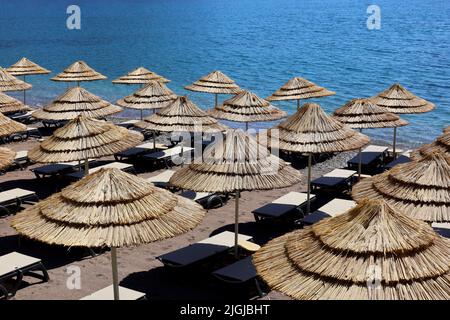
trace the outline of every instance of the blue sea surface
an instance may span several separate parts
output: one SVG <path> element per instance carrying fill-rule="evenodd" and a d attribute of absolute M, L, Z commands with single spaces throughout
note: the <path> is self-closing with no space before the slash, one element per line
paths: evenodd
<path fill-rule="evenodd" d="M 399 144 L 412 147 L 433 140 L 450 121 L 450 0 L 321 0 L 204 0 L 126 1 L 74 0 L 68 1 L 32 0 L 12 1 L 0 0 L 0 66 L 8 66 L 25 56 L 54 72 L 48 76 L 29 76 L 26 80 L 33 84 L 33 89 L 28 92 L 29 101 L 43 106 L 65 91 L 67 84 L 51 82 L 49 78 L 77 60 L 84 60 L 95 69 L 107 76 L 109 80 L 83 84 L 88 90 L 113 102 L 133 92 L 137 86 L 114 85 L 109 81 L 139 66 L 143 66 L 171 80 L 169 87 L 179 95 L 187 95 L 204 110 L 213 106 L 213 95 L 186 91 L 183 87 L 217 68 L 230 76 L 243 88 L 253 91 L 262 97 L 267 97 L 293 76 L 301 76 L 336 92 L 335 96 L 315 99 L 327 112 L 331 112 L 352 98 L 373 96 L 397 81 L 416 94 L 436 104 L 437 108 L 429 113 L 403 116 L 411 124 L 398 130 Z M 81 30 L 70 30 L 66 28 L 67 6 L 75 4 L 81 8 Z M 369 15 L 366 11 L 371 4 L 378 5 L 381 10 L 381 30 L 369 30 L 365 24 Z M 391 141 L 392 129 L 365 130 L 374 140 Z M 296 102 L 274 102 L 290 114 L 296 111 Z M 259 128 L 269 127 L 275 123 L 259 123 L 252 126 Z M 138 116 L 133 111 L 125 110 L 124 116 Z"/>

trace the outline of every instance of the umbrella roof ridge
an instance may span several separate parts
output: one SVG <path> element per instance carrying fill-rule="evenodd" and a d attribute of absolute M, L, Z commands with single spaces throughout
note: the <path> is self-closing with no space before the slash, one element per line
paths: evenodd
<path fill-rule="evenodd" d="M 68 67 L 65 70 L 54 77 L 50 79 L 54 81 L 65 82 L 74 82 L 91 81 L 102 80 L 107 79 L 107 77 L 99 73 L 89 66 L 86 62 L 82 61 L 76 61 Z"/>
<path fill-rule="evenodd" d="M 185 87 L 185 89 L 192 91 L 211 93 L 222 94 L 234 94 L 240 92 L 241 90 L 237 84 L 230 78 L 226 75 L 220 71 L 216 70 L 194 82 L 194 83 Z"/>
<path fill-rule="evenodd" d="M 429 144 L 426 144 L 415 150 L 411 154 L 411 158 L 414 160 L 420 160 L 425 157 L 433 154 L 440 153 L 447 154 L 445 155 L 450 156 L 450 132 L 450 126 L 443 130 L 444 133 L 440 136 L 433 142 Z"/>
<path fill-rule="evenodd" d="M 156 109 L 163 108 L 171 104 L 177 97 L 175 93 L 162 83 L 157 81 L 151 81 L 144 87 L 139 89 L 132 94 L 123 98 L 117 101 L 117 105 L 127 108 L 138 109 Z"/>
<path fill-rule="evenodd" d="M 27 75 L 48 74 L 52 72 L 48 70 L 31 61 L 25 57 L 23 57 L 18 61 L 14 64 L 10 66 L 7 70 L 10 74 L 14 76 Z"/>
<path fill-rule="evenodd" d="M 306 79 L 299 77 L 295 77 L 291 79 L 280 88 L 265 100 L 271 101 L 282 100 L 298 100 L 311 98 L 315 98 L 333 95 L 336 93 L 325 88 L 320 86 Z"/>
<path fill-rule="evenodd" d="M 151 81 L 157 81 L 163 83 L 167 83 L 171 81 L 143 67 L 138 67 L 138 68 L 112 81 L 112 83 L 117 84 L 143 84 L 147 83 Z"/>

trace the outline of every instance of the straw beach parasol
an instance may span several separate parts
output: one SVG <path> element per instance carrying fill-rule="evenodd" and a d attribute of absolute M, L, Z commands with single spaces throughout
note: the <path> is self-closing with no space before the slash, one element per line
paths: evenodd
<path fill-rule="evenodd" d="M 0 138 L 7 137 L 11 135 L 12 134 L 21 132 L 26 131 L 27 126 L 23 124 L 15 121 L 6 116 L 1 113 L 0 114 Z"/>
<path fill-rule="evenodd" d="M 139 89 L 132 94 L 124 98 L 117 101 L 117 105 L 127 108 L 136 109 L 140 110 L 141 114 L 141 120 L 143 120 L 143 109 L 158 109 L 163 108 L 171 104 L 178 96 L 174 93 L 161 82 L 155 81 L 149 81 L 144 87 Z"/>
<path fill-rule="evenodd" d="M 27 90 L 33 87 L 32 86 L 32 85 L 25 82 L 19 79 L 8 73 L 6 69 L 0 67 L 0 92 L 13 91 L 20 91 Z"/>
<path fill-rule="evenodd" d="M 396 83 L 384 91 L 373 97 L 371 99 L 374 103 L 385 110 L 385 111 L 400 114 L 409 114 L 429 112 L 435 108 L 435 105 L 421 98 L 416 96 L 402 86 L 400 84 Z"/>
<path fill-rule="evenodd" d="M 115 154 L 138 145 L 143 139 L 142 134 L 116 125 L 111 122 L 89 118 L 82 116 L 78 116 L 59 129 L 55 130 L 52 136 L 43 141 L 40 145 L 29 151 L 28 156 L 30 160 L 41 163 L 51 163 L 77 161 L 85 161 L 85 173 L 88 174 L 88 158 L 98 158 Z"/>
<path fill-rule="evenodd" d="M 382 201 L 366 199 L 354 208 L 339 216 L 322 220 L 311 227 L 289 233 L 270 241 L 254 254 L 253 261 L 259 275 L 273 288 L 296 299 L 369 300 L 450 300 L 450 242 L 435 233 L 432 228 L 425 223 L 408 217 L 402 212 Z"/>
<path fill-rule="evenodd" d="M 441 152 L 450 157 L 450 126 L 444 129 L 444 134 L 439 137 L 433 142 L 429 144 L 424 145 L 411 153 L 411 158 L 414 160 L 419 160 L 429 155 Z"/>
<path fill-rule="evenodd" d="M 171 81 L 143 67 L 140 67 L 112 81 L 113 84 L 130 84 L 128 85 L 137 84 L 144 84 L 148 83 L 152 81 L 157 81 L 161 83 L 167 83 Z"/>
<path fill-rule="evenodd" d="M 201 78 L 192 84 L 185 87 L 185 89 L 192 91 L 200 92 L 211 93 L 215 94 L 215 103 L 214 107 L 218 105 L 218 94 L 235 94 L 240 92 L 241 90 L 237 84 L 230 78 L 220 71 L 216 70 L 205 76 Z"/>
<path fill-rule="evenodd" d="M 205 214 L 205 210 L 195 202 L 154 186 L 142 178 L 125 173 L 117 169 L 102 169 L 65 188 L 60 192 L 17 214 L 12 221 L 12 225 L 18 233 L 29 238 L 51 244 L 67 246 L 98 247 L 111 247 L 111 255 L 114 293 L 115 300 L 119 300 L 116 247 L 134 246 L 173 237 L 191 230 L 200 223 Z"/>
<path fill-rule="evenodd" d="M 20 112 L 27 111 L 31 109 L 18 100 L 1 92 L 0 93 L 0 113 L 4 114 Z"/>
<path fill-rule="evenodd" d="M 414 218 L 430 222 L 450 222 L 450 158 L 441 153 L 437 153 L 425 157 L 421 160 L 397 165 L 390 170 L 381 174 L 365 179 L 353 186 L 352 195 L 357 202 L 365 198 L 382 199 L 394 207 L 410 215 Z"/>
<path fill-rule="evenodd" d="M 61 95 L 48 105 L 39 110 L 33 111 L 32 116 L 38 119 L 45 120 L 53 120 L 57 121 L 74 119 L 80 115 L 93 118 L 102 118 L 122 111 L 121 107 L 112 104 L 91 93 L 82 87 L 73 87 L 68 89 L 65 93 Z"/>
<path fill-rule="evenodd" d="M 300 108 L 297 112 L 282 122 L 274 128 L 268 130 L 268 137 L 273 136 L 272 130 L 276 130 L 279 135 L 279 149 L 294 152 L 308 154 L 308 179 L 307 192 L 308 196 L 307 209 L 308 214 L 310 210 L 310 190 L 312 158 L 312 154 L 324 153 L 341 152 L 359 149 L 370 141 L 368 137 L 350 128 L 344 124 L 326 114 L 317 103 L 307 103 Z"/>
<path fill-rule="evenodd" d="M 305 99 L 322 97 L 334 95 L 335 93 L 315 84 L 315 83 L 300 77 L 294 77 L 282 86 L 281 88 L 274 92 L 271 96 L 267 98 L 268 101 L 297 100 L 297 109 L 301 108 L 300 107 L 300 100 Z"/>
<path fill-rule="evenodd" d="M 77 61 L 71 65 L 62 72 L 50 79 L 59 82 L 77 82 L 79 87 L 79 82 L 88 81 L 94 81 L 107 79 L 107 77 L 103 75 L 96 71 L 88 65 L 83 61 Z"/>
<path fill-rule="evenodd" d="M 8 148 L 2 147 L 0 147 L 0 170 L 1 170 L 5 169 L 14 164 L 15 156 L 16 156 L 16 152 Z"/>
<path fill-rule="evenodd" d="M 235 199 L 235 254 L 237 255 L 239 200 L 240 191 L 267 190 L 287 187 L 299 182 L 301 178 L 300 173 L 282 160 L 274 156 L 263 146 L 257 143 L 256 139 L 240 130 L 230 129 L 225 132 L 225 141 L 218 142 L 207 148 L 203 154 L 203 159 L 199 162 L 195 161 L 175 172 L 170 180 L 170 184 L 185 189 L 200 192 L 236 192 Z"/>
<path fill-rule="evenodd" d="M 8 68 L 7 67 L 7 71 L 12 75 L 15 76 L 23 76 L 23 81 L 26 81 L 26 76 L 29 75 L 37 75 L 48 74 L 51 72 L 50 71 L 44 68 L 24 57 L 17 62 Z M 26 92 L 27 91 L 23 90 L 23 103 L 26 104 Z"/>
<path fill-rule="evenodd" d="M 360 133 L 362 129 L 377 128 L 394 128 L 393 145 L 393 150 L 394 156 L 396 149 L 396 127 L 404 126 L 408 124 L 408 122 L 402 119 L 396 114 L 388 112 L 374 104 L 370 99 L 358 99 L 354 99 L 335 111 L 333 115 L 334 118 L 354 129 L 360 129 Z M 359 175 L 361 172 L 361 166 L 359 166 Z"/>
<path fill-rule="evenodd" d="M 248 130 L 248 122 L 253 122 L 272 121 L 277 120 L 286 116 L 285 112 L 280 110 L 272 105 L 267 101 L 259 97 L 255 94 L 244 90 L 233 97 L 223 102 L 223 104 L 215 107 L 207 112 L 212 116 L 216 118 L 221 119 L 238 122 L 245 122 L 246 126 L 246 130 Z"/>

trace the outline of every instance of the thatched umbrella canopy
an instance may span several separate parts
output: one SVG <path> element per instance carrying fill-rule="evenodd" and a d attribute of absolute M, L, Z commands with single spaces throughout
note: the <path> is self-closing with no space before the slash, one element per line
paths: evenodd
<path fill-rule="evenodd" d="M 26 111 L 30 110 L 30 108 L 29 107 L 18 100 L 1 92 L 0 93 L 0 113 L 5 114 Z"/>
<path fill-rule="evenodd" d="M 410 215 L 414 218 L 430 222 L 450 222 L 450 157 L 437 153 L 425 157 L 421 160 L 398 165 L 386 172 L 363 180 L 354 186 L 352 192 L 353 198 L 358 202 L 365 198 L 380 199 L 384 199 L 392 206 Z"/>
<path fill-rule="evenodd" d="M 116 125 L 111 122 L 89 118 L 82 116 L 78 116 L 59 129 L 55 130 L 52 136 L 43 141 L 40 145 L 29 151 L 28 156 L 31 161 L 42 163 L 50 163 L 80 161 L 85 161 L 87 174 L 87 159 L 94 158 L 100 158 L 105 156 L 109 156 L 136 146 L 143 141 L 143 137 L 140 133 Z"/>
<path fill-rule="evenodd" d="M 141 120 L 143 120 L 143 109 L 158 109 L 166 107 L 172 103 L 177 97 L 177 95 L 167 87 L 164 83 L 156 81 L 150 81 L 142 88 L 138 90 L 132 94 L 121 99 L 117 101 L 117 105 L 127 108 L 133 109 L 137 109 L 141 111 Z"/>
<path fill-rule="evenodd" d="M 90 81 L 103 80 L 108 78 L 96 71 L 88 65 L 83 61 L 77 61 L 71 65 L 62 72 L 51 79 L 51 80 L 61 82 L 76 82 L 78 83 L 84 81 Z"/>
<path fill-rule="evenodd" d="M 119 299 L 116 256 L 116 248 L 124 246 L 134 246 L 173 237 L 191 230 L 200 223 L 205 214 L 205 210 L 195 202 L 162 189 L 155 187 L 144 179 L 123 172 L 117 169 L 102 169 L 70 185 L 59 192 L 17 214 L 12 221 L 12 225 L 18 233 L 29 238 L 47 243 L 66 246 L 101 247 L 111 247 L 115 299 Z"/>
<path fill-rule="evenodd" d="M 411 158 L 414 160 L 419 160 L 427 156 L 437 153 L 443 153 L 450 157 L 450 126 L 444 129 L 444 134 L 440 136 L 433 142 L 429 144 L 424 145 L 411 153 Z"/>
<path fill-rule="evenodd" d="M 12 75 L 15 76 L 23 76 L 23 81 L 26 81 L 26 76 L 29 75 L 37 75 L 48 74 L 52 71 L 50 71 L 44 68 L 24 57 L 17 62 L 8 68 L 7 67 L 7 71 Z M 23 90 L 23 103 L 26 104 L 26 92 L 27 91 Z"/>
<path fill-rule="evenodd" d="M 122 111 L 121 107 L 112 104 L 93 94 L 81 87 L 71 87 L 63 94 L 58 97 L 48 105 L 39 110 L 33 111 L 32 116 L 38 119 L 45 120 L 54 120 L 58 121 L 63 120 L 71 120 L 81 115 L 92 118 L 102 118 Z"/>
<path fill-rule="evenodd" d="M 286 113 L 275 107 L 266 100 L 262 99 L 255 94 L 244 90 L 233 97 L 223 102 L 223 104 L 212 109 L 208 113 L 215 118 L 238 122 L 246 122 L 246 129 L 248 129 L 248 122 L 253 122 L 272 121 L 280 119 L 286 116 Z"/>
<path fill-rule="evenodd" d="M 143 67 L 140 67 L 112 81 L 112 83 L 117 84 L 130 84 L 128 85 L 137 84 L 145 84 L 153 81 L 157 81 L 161 83 L 167 83 L 171 81 Z"/>
<path fill-rule="evenodd" d="M 8 72 L 7 73 L 6 69 L 0 67 L 0 92 L 13 91 L 20 91 L 27 90 L 32 88 L 32 85 L 25 82 L 15 77 Z"/>
<path fill-rule="evenodd" d="M 16 152 L 8 148 L 2 147 L 0 147 L 0 170 L 6 169 L 8 167 L 14 164 L 15 156 L 16 156 Z"/>
<path fill-rule="evenodd" d="M 412 93 L 399 84 L 397 83 L 375 96 L 371 98 L 374 103 L 385 110 L 385 111 L 400 114 L 409 114 L 429 112 L 435 108 L 435 105 L 421 98 L 416 96 Z"/>
<path fill-rule="evenodd" d="M 436 233 L 426 223 L 410 218 L 402 212 L 382 201 L 367 200 L 340 216 L 322 220 L 311 227 L 289 233 L 270 241 L 254 254 L 253 261 L 258 273 L 272 288 L 290 296 L 295 299 L 392 300 L 450 300 L 450 242 Z"/>
<path fill-rule="evenodd" d="M 346 124 L 350 127 L 362 131 L 362 129 L 377 128 L 394 128 L 393 149 L 394 156 L 395 156 L 396 146 L 396 131 L 397 127 L 405 126 L 409 123 L 402 119 L 397 115 L 393 113 L 387 112 L 382 108 L 379 107 L 369 99 L 354 99 L 335 111 L 333 115 L 334 118 Z"/>
<path fill-rule="evenodd" d="M 297 100 L 297 109 L 301 108 L 300 107 L 300 100 L 305 99 L 316 98 L 334 95 L 336 93 L 325 88 L 320 86 L 319 86 L 312 82 L 303 78 L 299 77 L 294 77 L 286 83 L 266 99 L 269 101 L 293 100 Z"/>
<path fill-rule="evenodd" d="M 282 160 L 270 154 L 266 147 L 262 146 L 251 136 L 240 130 L 228 129 L 224 135 L 226 140 L 214 143 L 210 148 L 206 148 L 202 156 L 202 161 L 194 161 L 187 166 L 175 172 L 170 180 L 170 184 L 185 189 L 200 192 L 236 192 L 235 223 L 235 251 L 237 255 L 238 219 L 238 204 L 240 191 L 267 190 L 287 187 L 299 182 L 301 178 L 300 173 Z"/>
<path fill-rule="evenodd" d="M 241 90 L 237 84 L 230 78 L 226 75 L 220 71 L 216 70 L 205 76 L 201 78 L 192 84 L 185 87 L 185 89 L 192 91 L 200 92 L 211 93 L 215 94 L 215 103 L 214 107 L 218 105 L 218 94 L 235 94 L 240 92 Z"/>
<path fill-rule="evenodd" d="M 12 134 L 21 132 L 26 131 L 27 126 L 23 124 L 15 121 L 6 116 L 1 113 L 0 114 L 0 138 L 7 137 L 11 135 Z"/>
<path fill-rule="evenodd" d="M 268 137 L 279 135 L 279 149 L 287 151 L 308 154 L 308 183 L 307 187 L 308 201 L 307 211 L 309 214 L 310 206 L 310 189 L 312 158 L 312 154 L 323 153 L 341 152 L 359 149 L 370 141 L 368 137 L 350 128 L 346 125 L 335 119 L 327 115 L 318 104 L 312 103 L 307 103 L 294 114 L 282 122 L 274 128 L 268 130 Z"/>

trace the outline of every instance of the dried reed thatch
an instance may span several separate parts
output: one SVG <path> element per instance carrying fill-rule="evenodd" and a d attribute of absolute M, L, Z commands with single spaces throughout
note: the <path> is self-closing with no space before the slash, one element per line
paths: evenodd
<path fill-rule="evenodd" d="M 286 187 L 294 184 L 300 181 L 301 176 L 299 172 L 280 159 L 270 154 L 266 148 L 256 142 L 256 139 L 240 130 L 230 129 L 225 132 L 225 137 L 224 141 L 218 140 L 205 150 L 202 161 L 198 163 L 195 161 L 177 171 L 172 177 L 170 181 L 171 184 L 180 188 L 202 192 L 231 192 L 239 190 L 266 190 Z"/>
<path fill-rule="evenodd" d="M 195 202 L 162 189 L 155 187 L 144 179 L 121 171 L 117 169 L 102 169 L 69 186 L 58 193 L 17 214 L 12 221 L 12 226 L 22 235 L 32 239 L 52 244 L 68 246 L 111 247 L 132 246 L 168 238 L 188 231 L 200 223 L 205 214 L 205 210 Z"/>
<path fill-rule="evenodd" d="M 398 165 L 386 172 L 363 180 L 354 186 L 352 192 L 353 198 L 357 201 L 362 201 L 364 198 L 383 199 L 392 206 L 408 214 L 414 218 L 430 222 L 450 222 L 450 157 L 438 153 L 427 156 L 421 160 Z"/>
<path fill-rule="evenodd" d="M 7 73 L 6 69 L 0 67 L 0 92 L 2 91 L 6 92 L 7 91 L 18 91 L 27 90 L 33 87 L 32 86 L 32 85 L 25 82 L 15 77 L 8 72 Z"/>
<path fill-rule="evenodd" d="M 213 71 L 192 84 L 185 87 L 188 90 L 193 91 L 210 93 L 219 94 L 234 94 L 240 92 L 241 90 L 237 84 L 230 78 L 224 74 L 220 71 Z"/>
<path fill-rule="evenodd" d="M 369 138 L 353 130 L 344 124 L 329 116 L 315 103 L 307 103 L 300 108 L 297 112 L 282 122 L 273 129 L 268 130 L 269 137 L 273 135 L 272 130 L 279 129 L 279 148 L 282 150 L 305 153 L 318 153 L 341 152 L 360 148 L 369 142 Z"/>
<path fill-rule="evenodd" d="M 48 74 L 51 72 L 50 71 L 44 68 L 24 57 L 17 62 L 8 68 L 7 69 L 7 70 L 11 75 L 16 76 L 21 76 L 43 74 Z"/>
<path fill-rule="evenodd" d="M 157 81 L 161 83 L 167 83 L 171 81 L 143 67 L 140 67 L 112 81 L 112 83 L 117 84 L 144 84 L 148 83 L 152 81 Z"/>
<path fill-rule="evenodd" d="M 267 101 L 259 97 L 254 93 L 244 90 L 239 93 L 228 100 L 224 101 L 222 105 L 218 106 L 208 111 L 210 115 L 216 118 L 239 122 L 249 122 L 272 121 L 285 117 L 286 113 L 273 106 Z"/>
<path fill-rule="evenodd" d="M 85 160 L 91 158 L 98 158 L 115 154 L 135 146 L 142 142 L 143 137 L 140 133 L 117 126 L 110 122 L 88 118 L 84 116 L 78 116 L 54 132 L 52 136 L 45 140 L 38 146 L 31 150 L 28 154 L 29 159 L 36 162 L 45 163 L 67 162 L 80 160 Z"/>
<path fill-rule="evenodd" d="M 254 254 L 253 261 L 259 274 L 271 287 L 296 299 L 389 300 L 450 300 L 450 242 L 437 234 L 425 223 L 411 218 L 382 201 L 366 200 L 343 215 L 322 220 L 311 227 L 289 233 L 271 241 Z"/>
<path fill-rule="evenodd" d="M 26 131 L 27 126 L 23 124 L 15 121 L 6 116 L 1 113 L 0 114 L 0 137 L 6 137 L 11 135 L 12 134 Z"/>
<path fill-rule="evenodd" d="M 137 109 L 157 109 L 166 107 L 172 103 L 178 96 L 168 88 L 163 83 L 156 81 L 150 81 L 145 87 L 141 88 L 132 94 L 124 98 L 117 101 L 118 105 L 126 108 Z"/>
<path fill-rule="evenodd" d="M 298 100 L 305 99 L 322 97 L 327 96 L 334 95 L 335 93 L 317 85 L 312 82 L 300 77 L 294 77 L 285 84 L 279 89 L 266 99 L 269 101 L 288 100 Z"/>
<path fill-rule="evenodd" d="M 450 156 L 450 127 L 444 128 L 444 134 L 439 137 L 433 142 L 429 144 L 424 145 L 418 149 L 411 152 L 411 158 L 414 160 L 419 160 L 426 156 L 431 155 L 437 153 L 443 153 L 448 156 Z"/>
<path fill-rule="evenodd" d="M 1 92 L 0 93 L 0 113 L 5 114 L 27 111 L 31 110 L 29 109 L 31 108 L 25 105 L 20 101 L 16 99 Z"/>
<path fill-rule="evenodd" d="M 161 132 L 216 132 L 226 130 L 226 126 L 221 124 L 215 119 L 199 108 L 185 96 L 182 96 L 173 101 L 170 105 L 160 110 L 159 112 L 154 114 L 135 124 L 135 126 L 143 129 Z"/>
<path fill-rule="evenodd" d="M 16 156 L 16 152 L 8 148 L 2 147 L 0 147 L 0 170 L 1 170 L 5 169 L 14 164 L 15 156 Z"/>
<path fill-rule="evenodd" d="M 37 110 L 32 114 L 34 118 L 45 120 L 71 120 L 81 115 L 92 118 L 102 118 L 122 111 L 121 107 L 112 104 L 89 92 L 85 89 L 81 87 L 73 87 L 68 89 L 65 93 L 58 97 L 51 103 L 43 108 L 44 109 Z"/>
<path fill-rule="evenodd" d="M 406 89 L 397 83 L 393 85 L 389 88 L 375 96 L 371 98 L 374 103 L 385 110 L 385 111 L 400 114 L 408 114 L 429 112 L 435 108 L 435 105 L 423 99 L 416 96 Z"/>
<path fill-rule="evenodd" d="M 353 99 L 334 112 L 333 117 L 336 119 L 352 128 L 358 128 L 362 129 L 371 128 L 391 128 L 404 126 L 408 124 L 408 122 L 402 119 L 396 114 L 388 112 L 374 104 L 370 99 Z"/>
<path fill-rule="evenodd" d="M 103 80 L 108 78 L 93 69 L 89 66 L 83 61 L 77 61 L 71 65 L 62 72 L 51 79 L 51 80 L 61 82 L 75 82 L 90 81 Z"/>

